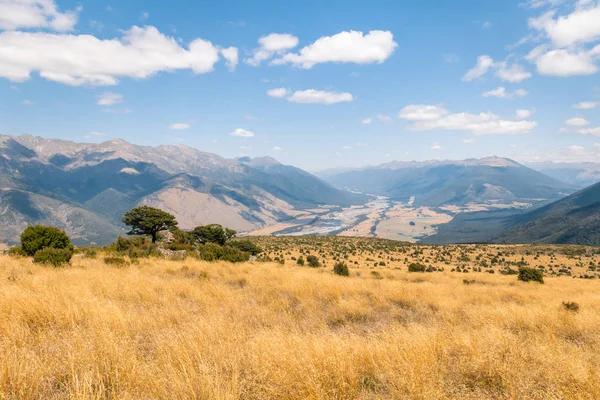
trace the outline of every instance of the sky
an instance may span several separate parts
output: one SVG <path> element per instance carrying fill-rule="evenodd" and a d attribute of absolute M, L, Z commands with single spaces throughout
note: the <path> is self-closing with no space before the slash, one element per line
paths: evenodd
<path fill-rule="evenodd" d="M 544 161 L 569 162 L 600 161 L 600 0 L 406 0 L 378 1 L 298 0 L 144 1 L 0 0 L 0 134 L 26 134 L 84 142 L 99 142 L 119 138 L 141 145 L 181 144 L 227 157 L 266 156 L 312 171 L 336 167 L 373 165 L 396 160 L 460 159 L 498 155 L 523 162 Z"/>

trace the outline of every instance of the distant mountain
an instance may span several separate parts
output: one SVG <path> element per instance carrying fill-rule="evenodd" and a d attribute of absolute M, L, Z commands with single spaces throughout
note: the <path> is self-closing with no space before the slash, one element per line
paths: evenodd
<path fill-rule="evenodd" d="M 595 245 L 600 245 L 600 182 L 558 201 L 528 213 L 514 217 L 506 225 L 507 230 L 491 240 L 497 243 L 541 243 Z"/>
<path fill-rule="evenodd" d="M 377 166 L 339 173 L 327 173 L 320 176 L 335 187 L 355 190 L 365 193 L 386 196 L 399 201 L 407 201 L 414 196 L 414 204 L 424 206 L 465 205 L 469 203 L 483 203 L 490 202 L 508 204 L 515 202 L 524 202 L 538 204 L 559 199 L 575 191 L 575 187 L 552 178 L 509 159 L 497 157 L 487 157 L 480 159 L 469 159 L 461 161 L 392 162 Z"/>
<path fill-rule="evenodd" d="M 120 219 L 124 212 L 137 205 L 147 204 L 159 207 L 173 213 L 184 229 L 207 223 L 221 223 L 239 231 L 253 230 L 292 217 L 297 209 L 310 208 L 320 205 L 346 206 L 363 203 L 367 197 L 334 188 L 318 178 L 297 168 L 283 165 L 271 158 L 245 159 L 228 159 L 185 146 L 138 146 L 119 139 L 97 144 L 79 143 L 24 135 L 15 137 L 0 135 L 0 242 L 15 243 L 20 232 L 27 224 L 48 223 L 66 229 L 79 244 L 111 242 L 122 229 Z"/>
<path fill-rule="evenodd" d="M 582 163 L 565 163 L 543 162 L 537 163 L 526 163 L 529 167 L 561 181 L 577 186 L 581 188 L 590 186 L 600 181 L 600 163 L 592 163 L 588 162 Z"/>

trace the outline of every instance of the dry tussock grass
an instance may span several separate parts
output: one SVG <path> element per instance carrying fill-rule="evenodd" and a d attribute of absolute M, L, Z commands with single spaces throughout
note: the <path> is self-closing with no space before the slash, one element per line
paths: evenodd
<path fill-rule="evenodd" d="M 69 268 L 55 269 L 31 264 L 29 260 L 0 257 L 0 398 L 89 399 L 104 398 L 133 399 L 273 399 L 377 399 L 400 398 L 431 399 L 504 399 L 599 399 L 600 393 L 600 293 L 598 281 L 550 277 L 544 285 L 519 283 L 514 276 L 470 274 L 477 282 L 464 286 L 461 273 L 413 274 L 402 271 L 381 269 L 379 278 L 365 270 L 351 269 L 351 278 L 335 276 L 330 271 L 269 263 L 229 264 L 149 259 L 123 269 L 107 266 L 102 261 L 77 257 Z M 580 312 L 569 312 L 562 307 L 563 299 L 581 304 Z"/>

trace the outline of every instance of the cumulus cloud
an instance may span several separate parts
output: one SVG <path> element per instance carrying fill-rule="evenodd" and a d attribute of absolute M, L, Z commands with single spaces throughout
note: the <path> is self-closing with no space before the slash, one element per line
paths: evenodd
<path fill-rule="evenodd" d="M 345 102 L 352 102 L 353 98 L 352 94 L 345 92 L 333 92 L 311 89 L 292 92 L 284 88 L 278 88 L 267 91 L 267 94 L 272 97 L 279 98 L 286 98 L 288 101 L 297 103 L 330 104 Z"/>
<path fill-rule="evenodd" d="M 597 102 L 581 102 L 572 106 L 573 108 L 585 110 L 592 109 L 596 107 L 599 103 Z"/>
<path fill-rule="evenodd" d="M 371 117 L 367 118 L 366 118 L 362 120 L 361 119 L 361 123 L 367 125 L 365 124 L 370 124 L 373 120 L 373 118 Z"/>
<path fill-rule="evenodd" d="M 524 120 L 510 120 L 504 119 L 490 112 L 475 114 L 465 112 L 452 114 L 446 109 L 439 106 L 421 105 L 410 105 L 400 110 L 399 118 L 412 122 L 406 126 L 406 130 L 417 131 L 439 130 L 460 131 L 466 131 L 476 135 L 505 134 L 524 134 L 529 132 L 537 126 L 537 122 Z"/>
<path fill-rule="evenodd" d="M 273 65 L 290 64 L 300 68 L 309 69 L 318 64 L 331 62 L 338 63 L 352 63 L 361 64 L 382 63 L 390 57 L 398 45 L 393 39 L 393 34 L 389 31 L 372 30 L 366 35 L 359 31 L 344 31 L 332 36 L 325 36 L 320 38 L 313 43 L 304 47 L 297 53 L 288 53 L 272 61 Z"/>
<path fill-rule="evenodd" d="M 239 62 L 238 49 L 234 47 L 230 47 L 226 48 L 220 49 L 221 54 L 225 60 L 226 65 L 229 71 L 233 72 L 235 70 L 238 63 Z"/>
<path fill-rule="evenodd" d="M 597 62 L 600 57 L 600 45 L 590 48 L 589 44 L 600 40 L 600 2 L 592 0 L 580 0 L 568 13 L 560 15 L 556 9 L 551 10 L 528 20 L 529 28 L 538 34 L 540 38 L 547 39 L 548 43 L 540 45 L 530 52 L 527 58 L 536 65 L 539 73 L 545 75 L 566 77 L 570 76 L 595 74 L 598 70 Z"/>
<path fill-rule="evenodd" d="M 535 112 L 535 108 L 530 110 L 524 109 L 522 109 L 516 110 L 516 114 L 518 118 L 522 119 L 526 119 L 532 116 Z"/>
<path fill-rule="evenodd" d="M 557 47 L 563 47 L 600 40 L 600 3 L 593 2 L 588 2 L 589 6 L 581 5 L 568 15 L 557 15 L 556 10 L 552 10 L 545 13 L 538 17 L 529 19 L 529 26 L 533 29 L 543 32 L 552 42 Z"/>
<path fill-rule="evenodd" d="M 237 128 L 232 132 L 230 134 L 231 136 L 249 138 L 249 137 L 253 137 L 255 136 L 253 132 L 245 130 L 241 128 Z"/>
<path fill-rule="evenodd" d="M 268 96 L 276 98 L 281 98 L 285 97 L 288 93 L 288 90 L 285 88 L 274 88 L 276 89 L 271 89 L 267 91 Z"/>
<path fill-rule="evenodd" d="M 288 50 L 294 48 L 298 45 L 299 41 L 297 37 L 290 34 L 272 33 L 270 34 L 259 38 L 258 42 L 260 46 L 254 50 L 252 56 L 245 59 L 246 63 L 253 66 L 257 66 L 261 64 L 261 62 L 269 59 L 276 54 L 281 54 Z"/>
<path fill-rule="evenodd" d="M 482 93 L 482 97 L 494 97 L 506 99 L 509 99 L 517 97 L 522 97 L 527 95 L 528 93 L 527 91 L 522 89 L 518 89 L 512 92 L 508 92 L 505 87 L 498 87 L 498 88 Z"/>
<path fill-rule="evenodd" d="M 175 123 L 171 125 L 170 124 L 169 129 L 174 130 L 183 130 L 188 129 L 192 126 L 190 124 L 186 123 Z"/>
<path fill-rule="evenodd" d="M 98 99 L 97 104 L 103 106 L 108 106 L 116 104 L 121 103 L 125 100 L 124 99 L 123 95 L 117 93 L 109 92 L 104 92 L 98 96 Z"/>
<path fill-rule="evenodd" d="M 565 121 L 565 124 L 576 127 L 588 125 L 589 123 L 589 121 L 588 121 L 583 118 L 575 117 L 576 118 L 567 119 L 569 120 Z"/>
<path fill-rule="evenodd" d="M 581 134 L 586 135 L 600 136 L 600 127 L 595 127 L 597 128 L 593 128 L 579 129 L 577 132 Z"/>
<path fill-rule="evenodd" d="M 275 146 L 271 149 L 274 151 L 281 151 L 282 149 L 282 148 L 278 146 Z"/>
<path fill-rule="evenodd" d="M 469 82 L 481 78 L 491 70 L 495 70 L 495 76 L 501 80 L 513 83 L 519 83 L 529 78 L 533 75 L 526 71 L 524 67 L 516 63 L 511 65 L 507 61 L 499 62 L 495 62 L 489 55 L 482 55 L 477 58 L 476 65 L 472 68 L 463 76 L 462 81 Z"/>
<path fill-rule="evenodd" d="M 140 27 L 134 26 L 117 39 L 99 39 L 91 35 L 57 35 L 41 32 L 4 32 L 0 34 L 0 76 L 16 82 L 27 81 L 33 71 L 37 71 L 42 78 L 74 86 L 86 85 L 95 86 L 115 85 L 121 77 L 144 79 L 162 71 L 173 71 L 181 69 L 189 69 L 198 74 L 210 72 L 219 59 L 219 49 L 210 42 L 200 39 L 192 40 L 187 49 L 180 46 L 174 38 L 165 36 L 154 27 L 150 26 Z"/>
<path fill-rule="evenodd" d="M 71 11 L 60 12 L 56 4 L 53 0 L 0 0 L 0 30 L 10 30 L 25 29 L 44 28 L 60 32 L 71 31 L 76 25 L 81 7 Z"/>
<path fill-rule="evenodd" d="M 444 148 L 438 143 L 433 143 L 430 148 L 433 150 L 441 150 Z"/>

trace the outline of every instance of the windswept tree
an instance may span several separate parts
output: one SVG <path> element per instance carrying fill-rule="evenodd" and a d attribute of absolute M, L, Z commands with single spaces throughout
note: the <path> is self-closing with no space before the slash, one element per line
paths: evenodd
<path fill-rule="evenodd" d="M 158 232 L 170 229 L 178 224 L 174 216 L 171 214 L 157 208 L 146 206 L 139 206 L 125 213 L 121 221 L 132 228 L 127 234 L 130 235 L 150 235 L 154 244 L 156 241 Z"/>
<path fill-rule="evenodd" d="M 196 227 L 191 233 L 200 244 L 213 243 L 218 244 L 222 246 L 229 240 L 234 237 L 237 232 L 231 229 L 222 226 L 218 224 L 209 224 L 211 225 L 200 226 Z"/>

